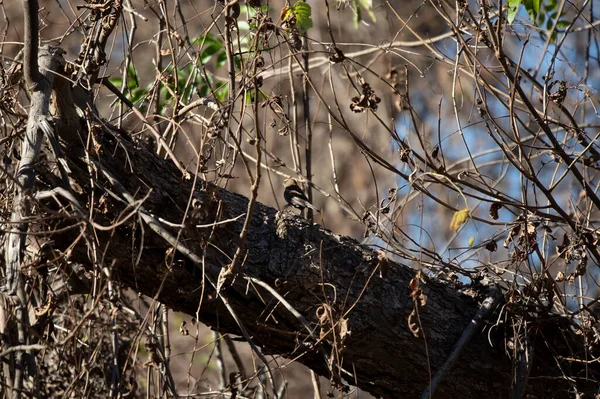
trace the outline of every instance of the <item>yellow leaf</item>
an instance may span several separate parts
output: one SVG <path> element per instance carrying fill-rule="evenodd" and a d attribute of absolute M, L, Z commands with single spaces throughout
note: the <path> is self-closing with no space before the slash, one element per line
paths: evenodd
<path fill-rule="evenodd" d="M 454 213 L 452 220 L 450 224 L 450 228 L 454 230 L 455 232 L 458 231 L 462 224 L 463 224 L 469 219 L 470 215 L 469 209 L 468 208 L 464 208 L 464 209 L 458 211 Z"/>
<path fill-rule="evenodd" d="M 470 248 L 471 248 L 475 240 L 475 237 L 473 236 L 471 236 L 468 242 L 469 249 Z"/>
<path fill-rule="evenodd" d="M 280 17 L 282 21 L 286 21 L 288 17 L 289 17 L 292 12 L 292 10 L 291 8 L 286 6 L 282 10 Z"/>

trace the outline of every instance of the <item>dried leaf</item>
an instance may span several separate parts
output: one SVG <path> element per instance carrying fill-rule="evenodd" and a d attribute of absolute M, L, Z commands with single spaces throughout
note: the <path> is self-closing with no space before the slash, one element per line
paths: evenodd
<path fill-rule="evenodd" d="M 409 286 L 410 292 L 410 296 L 417 305 L 421 306 L 425 306 L 427 299 L 426 295 L 422 293 L 421 282 L 424 282 L 424 278 L 422 272 L 418 271 L 414 278 L 410 280 Z"/>
<path fill-rule="evenodd" d="M 350 108 L 353 112 L 358 113 L 365 111 L 368 108 L 374 112 L 376 111 L 381 100 L 378 96 L 375 95 L 375 91 L 372 89 L 368 83 L 364 82 L 362 85 L 362 95 L 353 97 L 351 100 Z"/>
<path fill-rule="evenodd" d="M 322 305 L 317 308 L 316 313 L 318 319 L 321 325 L 326 324 L 327 324 L 329 311 L 329 305 L 328 305 L 324 303 Z"/>
<path fill-rule="evenodd" d="M 143 367 L 147 368 L 152 367 L 156 368 L 160 368 L 162 362 L 162 356 L 159 354 L 157 345 L 153 343 L 147 343 L 146 346 L 147 351 L 148 349 L 149 358 L 143 365 Z"/>
<path fill-rule="evenodd" d="M 345 337 L 351 333 L 349 329 L 348 328 L 348 319 L 346 318 L 342 318 L 339 322 L 338 326 L 339 336 L 342 341 Z"/>
<path fill-rule="evenodd" d="M 376 267 L 379 268 L 381 278 L 385 278 L 387 275 L 389 271 L 389 261 L 386 255 L 383 251 L 378 251 L 377 260 L 378 258 L 378 263 Z"/>
<path fill-rule="evenodd" d="M 172 37 L 176 40 L 178 45 L 180 48 L 185 46 L 185 42 L 182 36 L 176 31 L 172 31 L 171 33 Z"/>
<path fill-rule="evenodd" d="M 556 92 L 552 93 L 548 95 L 548 99 L 557 104 L 560 105 L 562 104 L 566 97 L 567 91 L 566 84 L 563 80 L 559 82 L 559 87 Z"/>
<path fill-rule="evenodd" d="M 329 305 L 324 303 L 316 309 L 316 313 L 320 326 L 320 339 L 324 341 L 330 333 L 331 317 L 331 309 Z"/>
<path fill-rule="evenodd" d="M 408 318 L 408 325 L 409 329 L 413 334 L 416 337 L 420 336 L 419 335 L 420 330 L 417 324 L 413 319 L 415 318 L 416 314 L 416 309 L 414 309 L 411 313 Z"/>
<path fill-rule="evenodd" d="M 164 256 L 165 267 L 170 271 L 172 272 L 173 271 L 172 266 L 174 259 L 175 253 L 175 249 L 173 247 L 166 249 Z"/>
<path fill-rule="evenodd" d="M 468 220 L 470 216 L 470 212 L 468 208 L 464 208 L 464 209 L 458 211 L 454 213 L 452 220 L 450 224 L 450 228 L 456 232 L 459 230 L 462 225 L 463 224 Z"/>
<path fill-rule="evenodd" d="M 514 238 L 514 237 L 518 235 L 521 229 L 521 225 L 519 224 L 515 224 L 511 229 L 506 239 L 503 244 L 504 248 L 508 248 L 509 244 L 513 242 Z"/>
<path fill-rule="evenodd" d="M 499 215 L 498 211 L 502 208 L 502 204 L 499 202 L 493 202 L 490 207 L 489 214 L 490 218 L 494 220 L 498 220 L 499 216 Z"/>
<path fill-rule="evenodd" d="M 439 145 L 436 145 L 433 149 L 431 155 L 431 156 L 434 160 L 437 159 L 439 153 L 439 149 L 440 149 Z"/>
<path fill-rule="evenodd" d="M 490 240 L 485 246 L 486 249 L 491 252 L 495 252 L 496 251 L 498 247 L 496 241 L 494 240 Z"/>
<path fill-rule="evenodd" d="M 227 265 L 221 269 L 218 277 L 216 289 L 217 295 L 221 290 L 228 277 L 232 275 L 233 273 L 231 265 Z"/>

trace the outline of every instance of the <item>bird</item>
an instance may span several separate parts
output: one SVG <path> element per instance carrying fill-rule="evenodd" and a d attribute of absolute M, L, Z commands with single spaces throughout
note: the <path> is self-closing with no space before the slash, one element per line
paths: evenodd
<path fill-rule="evenodd" d="M 305 208 L 309 208 L 317 212 L 321 212 L 316 207 L 311 204 L 306 196 L 302 190 L 299 186 L 296 180 L 292 178 L 287 178 L 284 182 L 284 198 L 289 205 L 301 210 Z"/>

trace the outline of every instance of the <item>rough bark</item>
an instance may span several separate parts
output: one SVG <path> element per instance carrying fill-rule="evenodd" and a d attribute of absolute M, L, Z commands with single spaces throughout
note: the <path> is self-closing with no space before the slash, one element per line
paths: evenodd
<path fill-rule="evenodd" d="M 422 286 L 428 302 L 418 309 L 420 332 L 416 337 L 408 327 L 409 316 L 415 307 L 408 288 L 416 272 L 413 268 L 392 261 L 386 278 L 379 277 L 377 254 L 352 239 L 337 235 L 288 212 L 280 213 L 257 202 L 254 210 L 246 244 L 247 252 L 241 274 L 226 283 L 218 296 L 214 288 L 220 270 L 230 262 L 236 250 L 248 203 L 247 198 L 197 180 L 193 207 L 185 214 L 193 182 L 185 180 L 172 164 L 158 158 L 144 145 L 130 141 L 124 133 L 97 128 L 94 134 L 94 176 L 102 183 L 94 186 L 103 206 L 95 210 L 95 222 L 107 225 L 134 211 L 124 193 L 134 193 L 137 200 L 146 199 L 135 205 L 144 218 L 143 235 L 141 218 L 134 217 L 110 231 L 96 233 L 104 252 L 104 265 L 114 264 L 113 273 L 124 285 L 155 298 L 175 310 L 195 316 L 218 331 L 242 335 L 239 326 L 225 306 L 225 302 L 232 308 L 254 342 L 266 353 L 295 358 L 320 374 L 335 379 L 341 378 L 375 395 L 388 398 L 417 397 L 427 388 L 430 379 L 445 362 L 459 338 L 477 312 L 484 297 L 478 295 L 477 287 L 463 289 L 450 283 L 426 278 Z M 486 330 L 475 335 L 441 383 L 435 398 L 494 398 L 510 396 L 512 368 L 501 338 L 491 348 Z M 536 354 L 530 377 L 548 376 L 530 380 L 528 391 L 543 397 L 568 397 L 566 381 L 560 375 L 578 372 L 563 361 L 559 366 L 552 356 L 562 351 L 567 355 L 581 346 L 570 332 L 557 328 L 558 320 L 539 327 Z M 81 150 L 68 152 L 74 178 L 85 191 L 90 192 L 88 168 Z M 71 252 L 70 261 L 89 263 L 87 249 L 82 241 Z M 63 233 L 53 238 L 58 248 L 69 248 L 75 235 Z M 152 224 L 164 226 L 162 236 L 147 229 Z M 175 251 L 166 236 L 178 238 L 179 250 Z M 103 174 L 119 180 L 119 184 L 102 179 Z M 286 306 L 292 306 L 304 319 L 293 314 Z M 272 293 L 276 292 L 288 302 L 283 304 Z M 101 190 L 102 185 L 113 193 L 111 197 Z M 547 342 L 558 342 L 554 348 L 547 348 Z M 580 389 L 587 389 L 584 380 Z"/>
<path fill-rule="evenodd" d="M 12 341 L 12 347 L 27 347 L 31 338 L 28 334 L 29 322 L 27 311 L 27 295 L 21 269 L 26 262 L 28 221 L 32 214 L 30 194 L 35 184 L 35 166 L 38 161 L 44 137 L 50 141 L 52 132 L 48 119 L 55 72 L 62 69 L 63 61 L 61 49 L 50 46 L 44 46 L 38 50 L 37 41 L 37 1 L 26 1 L 26 28 L 35 29 L 35 35 L 27 34 L 26 42 L 36 43 L 24 54 L 24 77 L 31 99 L 31 103 L 25 136 L 21 143 L 20 157 L 14 187 L 15 192 L 10 217 L 9 230 L 6 235 L 4 255 L 6 281 L 3 288 L 8 293 L 16 296 L 15 315 L 19 321 L 16 325 L 17 336 L 16 345 Z M 30 349 L 16 351 L 13 369 L 15 374 L 6 379 L 11 398 L 20 398 L 26 369 L 35 371 L 35 358 Z M 7 319 L 2 317 L 0 328 L 2 332 L 10 330 Z M 3 314 L 6 310 L 6 300 L 0 302 Z M 38 61 L 43 72 L 38 71 Z M 56 141 L 55 148 L 59 148 Z M 3 370 L 8 371 L 6 365 Z"/>

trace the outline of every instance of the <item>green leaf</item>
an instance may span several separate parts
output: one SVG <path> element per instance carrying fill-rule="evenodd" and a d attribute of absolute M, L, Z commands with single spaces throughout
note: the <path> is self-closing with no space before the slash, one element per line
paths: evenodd
<path fill-rule="evenodd" d="M 555 0 L 546 0 L 545 3 L 546 3 L 544 7 L 546 10 L 547 11 L 553 10 L 557 10 L 557 1 Z"/>
<path fill-rule="evenodd" d="M 519 6 L 521 5 L 522 1 L 523 0 L 509 0 L 507 4 L 507 11 L 508 9 L 507 16 L 507 20 L 509 24 L 512 24 L 518 12 Z"/>
<path fill-rule="evenodd" d="M 118 77 L 111 77 L 107 79 L 109 80 L 109 82 L 115 86 L 117 88 L 121 86 L 122 82 L 122 78 Z"/>
<path fill-rule="evenodd" d="M 361 14 L 361 10 L 359 5 L 355 0 L 352 5 L 354 13 L 354 16 L 353 20 L 354 24 L 354 28 L 357 29 L 360 21 L 362 20 Z"/>
<path fill-rule="evenodd" d="M 123 93 L 125 97 L 135 104 L 144 99 L 148 92 L 148 88 L 140 88 L 138 84 L 138 79 L 137 72 L 133 64 L 134 63 L 130 63 L 127 70 L 127 76 L 125 81 L 126 87 Z M 114 77 L 109 79 L 109 81 L 118 88 L 122 87 L 123 83 L 123 77 Z M 143 107 L 141 104 L 140 107 L 143 111 Z"/>
<path fill-rule="evenodd" d="M 147 93 L 147 91 L 142 89 L 136 89 L 131 92 L 131 95 L 128 96 L 130 101 L 135 104 L 137 103 L 145 97 Z"/>
<path fill-rule="evenodd" d="M 238 21 L 238 30 L 241 31 L 247 32 L 251 30 L 252 27 L 245 21 Z M 254 22 L 253 25 L 256 25 Z M 256 28 L 256 26 L 253 27 Z"/>
<path fill-rule="evenodd" d="M 188 79 L 189 75 L 193 72 L 193 70 L 190 65 L 189 67 L 182 68 L 178 68 L 177 71 L 178 81 L 179 85 L 185 84 L 185 83 Z"/>
<path fill-rule="evenodd" d="M 206 96 L 210 95 L 210 87 L 206 85 L 202 85 L 197 91 L 199 96 L 204 97 L 208 97 Z"/>
<path fill-rule="evenodd" d="M 215 96 L 215 98 L 221 102 L 223 102 L 226 100 L 228 93 L 228 83 L 223 82 L 219 82 L 216 84 L 216 88 L 214 92 Z"/>
<path fill-rule="evenodd" d="M 301 34 L 305 33 L 309 29 L 313 26 L 313 22 L 311 16 L 312 10 L 310 5 L 303 1 L 299 1 L 292 7 L 292 11 L 296 18 L 296 26 Z"/>
<path fill-rule="evenodd" d="M 216 67 L 219 68 L 220 68 L 224 66 L 227 60 L 227 56 L 226 52 L 222 52 L 217 56 Z"/>
<path fill-rule="evenodd" d="M 529 15 L 532 22 L 536 23 L 537 19 L 540 9 L 540 1 L 542 0 L 525 0 L 524 5 Z"/>
<path fill-rule="evenodd" d="M 199 59 L 199 63 L 203 65 L 209 62 L 215 54 L 219 54 L 224 51 L 223 43 L 221 39 L 216 39 L 212 34 L 205 34 L 207 35 L 202 35 L 194 40 L 194 43 L 201 47 L 201 51 Z"/>
<path fill-rule="evenodd" d="M 373 0 L 352 0 L 351 6 L 354 14 L 353 20 L 355 29 L 358 28 L 359 23 L 363 20 L 362 13 L 362 9 L 364 8 L 372 21 L 376 23 L 376 17 L 373 10 Z"/>
<path fill-rule="evenodd" d="M 358 0 L 358 1 L 363 8 L 367 11 L 367 13 L 373 22 L 376 22 L 376 18 L 373 9 L 373 1 L 371 0 Z"/>
<path fill-rule="evenodd" d="M 540 10 L 541 0 L 533 0 L 533 8 L 536 14 L 539 14 Z"/>
<path fill-rule="evenodd" d="M 205 64 L 209 62 L 213 55 L 220 51 L 223 47 L 219 44 L 215 42 L 211 43 L 207 46 L 205 46 L 200 56 L 200 62 L 201 64 Z"/>
<path fill-rule="evenodd" d="M 263 5 L 259 7 L 253 7 L 246 5 L 242 5 L 240 8 L 242 14 L 246 14 L 248 18 L 254 18 L 260 12 L 264 13 L 268 13 L 269 11 L 269 6 L 267 5 Z"/>

